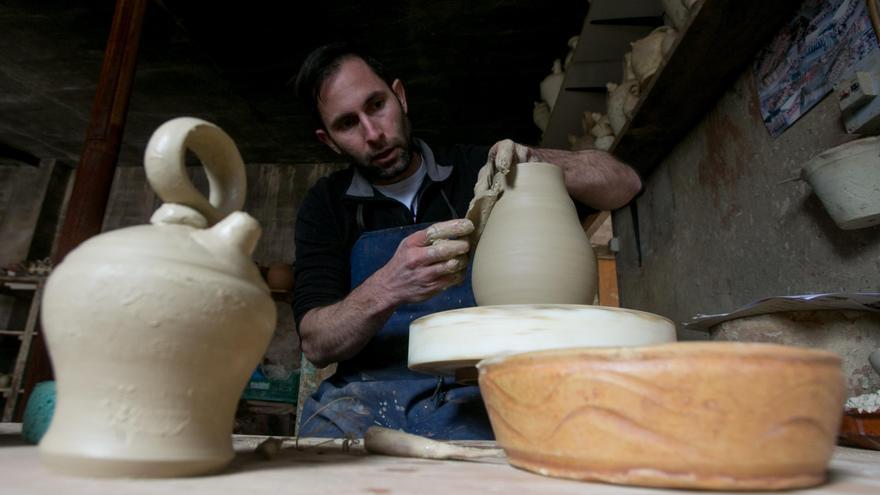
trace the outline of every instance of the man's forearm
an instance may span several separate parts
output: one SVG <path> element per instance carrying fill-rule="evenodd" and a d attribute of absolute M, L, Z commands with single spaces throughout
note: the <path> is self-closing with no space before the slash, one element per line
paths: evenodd
<path fill-rule="evenodd" d="M 302 338 L 302 349 L 307 359 L 317 367 L 321 367 L 350 358 L 357 354 L 382 327 L 397 307 L 395 303 L 385 296 L 382 291 L 373 289 L 369 279 L 353 291 L 344 299 L 332 305 L 313 309 L 307 312 L 300 323 L 300 334 Z"/>
<path fill-rule="evenodd" d="M 531 151 L 538 160 L 558 165 L 562 168 L 566 187 L 570 195 L 582 203 L 600 210 L 612 210 L 626 205 L 641 189 L 641 182 L 637 173 L 629 166 L 618 160 L 608 152 L 597 150 L 570 151 L 538 148 L 532 148 Z"/>

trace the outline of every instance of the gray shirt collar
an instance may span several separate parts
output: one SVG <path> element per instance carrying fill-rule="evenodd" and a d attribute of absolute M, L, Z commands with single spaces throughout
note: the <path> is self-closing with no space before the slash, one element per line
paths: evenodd
<path fill-rule="evenodd" d="M 432 151 L 425 142 L 417 138 L 413 138 L 426 167 L 426 174 L 428 179 L 434 182 L 441 182 L 445 180 L 450 176 L 453 167 L 439 164 L 435 161 L 434 155 Z M 375 191 L 369 181 L 359 173 L 357 169 L 353 167 L 353 174 L 351 183 L 346 191 L 346 196 L 361 197 L 375 197 Z"/>

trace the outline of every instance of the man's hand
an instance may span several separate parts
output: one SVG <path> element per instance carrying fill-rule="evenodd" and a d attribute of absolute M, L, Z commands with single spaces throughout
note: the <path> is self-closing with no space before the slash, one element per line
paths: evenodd
<path fill-rule="evenodd" d="M 505 139 L 494 144 L 490 149 L 488 155 L 488 161 L 494 164 L 496 171 L 500 170 L 505 172 L 509 171 L 511 166 L 520 163 L 537 160 L 530 148 L 515 142 L 509 139 Z"/>
<path fill-rule="evenodd" d="M 424 301 L 451 286 L 461 282 L 467 266 L 469 243 L 466 238 L 473 230 L 473 224 L 468 219 L 457 219 L 432 225 L 405 238 L 400 244 L 391 260 L 375 274 L 379 285 L 393 301 L 395 305 Z"/>
<path fill-rule="evenodd" d="M 469 243 L 466 238 L 473 230 L 473 225 L 467 218 L 434 224 L 405 238 L 400 244 L 391 260 L 356 288 L 344 299 L 334 304 L 310 310 L 304 315 L 299 328 L 302 339 L 302 348 L 307 358 L 318 367 L 348 359 L 357 354 L 382 327 L 399 305 L 422 301 L 461 281 L 467 266 Z"/>

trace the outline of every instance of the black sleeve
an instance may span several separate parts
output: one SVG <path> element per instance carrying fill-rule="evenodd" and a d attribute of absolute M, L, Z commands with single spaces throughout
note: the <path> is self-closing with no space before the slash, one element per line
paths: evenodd
<path fill-rule="evenodd" d="M 339 208 L 339 201 L 334 202 L 330 197 L 325 179 L 321 179 L 307 194 L 298 212 L 295 230 L 295 280 L 293 309 L 297 330 L 303 317 L 309 310 L 335 303 L 344 298 L 348 292 L 350 281 L 349 254 L 347 250 L 344 234 L 344 228 L 333 214 L 334 207 Z"/>

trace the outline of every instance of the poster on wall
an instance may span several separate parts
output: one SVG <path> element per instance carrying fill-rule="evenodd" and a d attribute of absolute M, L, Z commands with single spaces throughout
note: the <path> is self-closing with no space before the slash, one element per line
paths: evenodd
<path fill-rule="evenodd" d="M 856 64 L 878 49 L 877 37 L 869 18 L 865 0 L 805 0 L 793 17 L 769 44 L 757 54 L 754 66 L 761 111 L 764 122 L 770 134 L 776 138 L 831 91 L 835 83 L 848 75 Z"/>

